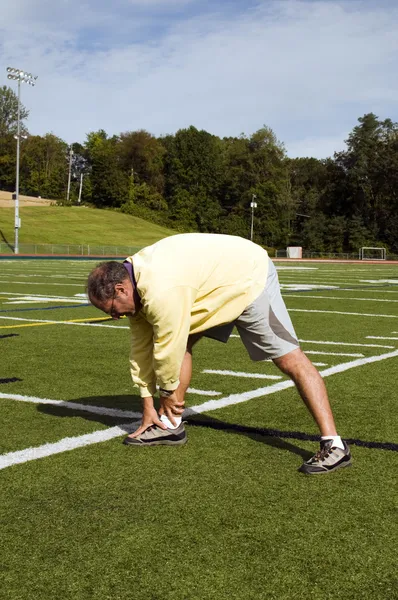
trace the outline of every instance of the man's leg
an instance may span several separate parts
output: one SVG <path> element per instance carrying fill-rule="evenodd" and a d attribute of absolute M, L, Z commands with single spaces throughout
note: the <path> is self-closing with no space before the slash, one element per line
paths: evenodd
<path fill-rule="evenodd" d="M 284 373 L 290 377 L 294 382 L 300 395 L 317 424 L 322 436 L 338 436 L 324 381 L 317 370 L 300 348 L 298 348 L 279 358 L 273 360 L 274 364 Z"/>
<path fill-rule="evenodd" d="M 307 474 L 324 474 L 351 464 L 351 455 L 347 444 L 338 436 L 325 385 L 318 371 L 302 351 L 298 348 L 279 358 L 273 359 L 274 364 L 284 373 L 290 377 L 294 382 L 300 395 L 318 426 L 321 434 L 321 449 L 309 460 L 302 465 L 299 470 Z"/>

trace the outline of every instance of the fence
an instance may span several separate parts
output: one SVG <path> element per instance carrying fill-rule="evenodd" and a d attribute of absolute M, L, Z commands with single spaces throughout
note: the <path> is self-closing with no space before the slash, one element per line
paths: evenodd
<path fill-rule="evenodd" d="M 338 253 L 318 252 L 306 251 L 302 250 L 302 259 L 325 259 L 348 260 L 359 260 L 359 252 L 351 253 Z M 287 250 L 285 249 L 275 250 L 275 258 L 287 258 Z M 398 256 L 392 253 L 386 255 L 386 260 L 397 260 Z M 372 260 L 372 258 L 368 258 L 368 260 Z"/>
<path fill-rule="evenodd" d="M 83 245 L 55 244 L 19 244 L 19 255 L 44 255 L 49 256 L 53 255 L 88 256 L 119 256 L 126 257 L 131 255 L 138 251 L 141 247 L 121 246 L 105 246 Z M 14 247 L 10 244 L 0 243 L 0 255 L 14 255 Z"/>

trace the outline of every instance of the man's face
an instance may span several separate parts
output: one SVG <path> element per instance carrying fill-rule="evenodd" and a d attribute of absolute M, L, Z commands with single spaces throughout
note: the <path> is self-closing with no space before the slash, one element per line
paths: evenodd
<path fill-rule="evenodd" d="M 114 319 L 118 319 L 122 316 L 131 316 L 135 314 L 136 310 L 134 299 L 133 288 L 131 282 L 126 279 L 124 282 L 116 284 L 115 287 L 113 297 L 103 303 L 98 303 L 97 307 L 109 315 Z"/>

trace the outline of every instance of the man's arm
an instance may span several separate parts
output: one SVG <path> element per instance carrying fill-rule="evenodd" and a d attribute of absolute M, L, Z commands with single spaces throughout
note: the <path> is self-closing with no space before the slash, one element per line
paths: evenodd
<path fill-rule="evenodd" d="M 161 300 L 154 302 L 150 308 L 147 316 L 153 327 L 153 365 L 157 382 L 161 389 L 171 392 L 177 389 L 179 385 L 180 372 L 187 346 L 191 323 L 191 312 L 198 290 L 185 286 L 179 286 L 167 290 Z"/>
<path fill-rule="evenodd" d="M 143 413 L 142 421 L 140 426 L 131 437 L 137 437 L 150 426 L 155 424 L 163 429 L 167 428 L 160 420 L 154 405 L 153 396 L 156 391 L 156 378 L 153 366 L 153 328 L 139 313 L 130 320 L 130 326 L 132 335 L 131 340 L 130 362 L 131 376 L 135 386 L 139 388 L 140 394 L 142 399 Z"/>

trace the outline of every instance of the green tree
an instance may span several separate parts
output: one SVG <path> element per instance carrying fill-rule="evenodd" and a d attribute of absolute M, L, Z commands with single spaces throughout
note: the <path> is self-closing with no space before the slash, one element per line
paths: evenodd
<path fill-rule="evenodd" d="M 14 91 L 9 86 L 2 86 L 0 89 L 0 138 L 9 135 L 7 134 L 17 134 L 18 99 L 18 98 Z M 24 120 L 28 118 L 29 112 L 21 102 L 20 109 L 20 125 L 22 134 L 26 134 L 27 130 L 23 122 Z"/>
<path fill-rule="evenodd" d="M 165 163 L 166 189 L 166 198 L 169 208 L 170 218 L 174 221 L 179 222 L 185 227 L 209 232 L 217 231 L 222 210 L 219 200 L 219 196 L 222 185 L 223 171 L 223 149 L 220 139 L 203 130 L 199 131 L 192 126 L 187 129 L 179 130 L 175 136 L 167 136 L 161 140 L 166 150 Z"/>
<path fill-rule="evenodd" d="M 165 149 L 161 142 L 156 137 L 144 130 L 126 132 L 121 134 L 118 149 L 121 167 L 128 174 L 133 174 L 135 184 L 145 184 L 158 193 L 163 194 L 164 190 L 164 179 L 163 168 Z"/>
<path fill-rule="evenodd" d="M 129 176 L 123 169 L 118 151 L 119 149 L 120 140 L 116 135 L 109 138 L 104 130 L 88 133 L 85 145 L 87 152 L 88 167 L 91 172 L 90 178 L 91 192 L 92 196 L 91 200 L 97 207 L 119 207 L 128 200 L 129 192 Z"/>
<path fill-rule="evenodd" d="M 67 151 L 67 144 L 62 140 L 52 134 L 47 134 L 44 136 L 31 136 L 21 144 L 21 166 L 20 170 L 21 182 L 21 191 L 26 194 L 31 195 L 57 199 L 64 199 L 66 191 L 68 174 Z"/>

